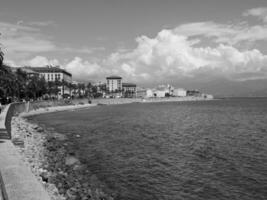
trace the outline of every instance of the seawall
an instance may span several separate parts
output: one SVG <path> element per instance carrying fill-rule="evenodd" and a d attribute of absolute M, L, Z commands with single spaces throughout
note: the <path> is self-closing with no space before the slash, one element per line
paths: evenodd
<path fill-rule="evenodd" d="M 65 105 L 59 102 L 32 102 L 30 103 L 13 103 L 6 106 L 0 116 L 0 165 L 0 200 L 48 200 L 53 199 L 62 200 L 67 199 L 60 195 L 54 185 L 50 184 L 45 184 L 41 181 L 38 181 L 36 175 L 35 177 L 29 162 L 25 162 L 25 158 L 21 152 L 21 148 L 28 139 L 28 135 L 36 136 L 32 130 L 27 126 L 19 130 L 19 131 L 22 136 L 19 141 L 18 138 L 14 137 L 14 120 L 18 118 L 17 116 L 24 113 L 30 115 L 39 114 L 45 112 L 53 112 L 74 109 L 84 109 L 93 105 Z M 38 151 L 31 151 L 32 157 L 41 153 Z"/>

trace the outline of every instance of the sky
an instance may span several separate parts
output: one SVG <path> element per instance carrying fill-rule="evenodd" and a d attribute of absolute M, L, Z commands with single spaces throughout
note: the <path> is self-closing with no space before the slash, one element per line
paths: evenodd
<path fill-rule="evenodd" d="M 134 82 L 141 86 L 152 87 L 161 84 L 171 84 L 177 87 L 185 87 L 189 88 L 198 87 L 203 88 L 209 84 L 220 85 L 220 81 L 242 86 L 243 85 L 252 90 L 263 89 L 267 79 L 267 0 L 141 0 L 48 0 L 44 1 L 30 0 L 1 0 L 0 7 L 0 39 L 1 47 L 5 54 L 5 62 L 13 67 L 30 66 L 59 65 L 73 74 L 73 79 L 79 81 L 103 81 L 107 75 L 120 75 L 128 82 Z M 216 91 L 216 86 L 211 91 Z"/>

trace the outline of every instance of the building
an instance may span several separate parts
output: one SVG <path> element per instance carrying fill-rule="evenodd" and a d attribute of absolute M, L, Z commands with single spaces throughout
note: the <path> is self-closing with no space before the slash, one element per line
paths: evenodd
<path fill-rule="evenodd" d="M 106 88 L 108 92 L 113 93 L 117 93 L 122 91 L 122 77 L 118 76 L 108 76 L 110 77 L 106 77 Z"/>
<path fill-rule="evenodd" d="M 137 87 L 136 90 L 136 97 L 139 98 L 143 98 L 147 97 L 147 90 L 143 88 Z"/>
<path fill-rule="evenodd" d="M 186 97 L 187 95 L 187 91 L 186 90 L 182 88 L 177 88 L 179 89 L 174 89 L 173 94 L 173 96 L 182 97 Z"/>
<path fill-rule="evenodd" d="M 169 91 L 167 90 L 157 90 L 154 92 L 154 96 L 157 97 L 161 97 L 159 98 L 166 97 L 167 97 L 169 93 Z"/>
<path fill-rule="evenodd" d="M 39 76 L 44 78 L 47 82 L 55 82 L 57 81 L 66 83 L 63 85 L 58 87 L 60 91 L 59 92 L 57 95 L 63 96 L 65 94 L 71 95 L 71 90 L 68 86 L 67 87 L 68 83 L 72 83 L 72 74 L 63 69 L 62 70 L 59 66 L 53 67 L 55 66 L 46 66 L 42 67 L 24 67 L 23 70 L 29 71 L 29 70 L 39 74 Z"/>
<path fill-rule="evenodd" d="M 29 69 L 38 73 L 39 73 L 40 77 L 44 77 L 47 82 L 53 82 L 57 80 L 59 81 L 63 81 L 71 83 L 72 81 L 72 74 L 63 69 L 62 69 L 58 66 L 55 67 L 51 66 L 46 66 L 44 67 L 25 67 L 25 69 Z"/>
<path fill-rule="evenodd" d="M 150 89 L 147 89 L 146 92 L 146 97 L 150 98 L 153 97 L 154 97 L 154 91 Z"/>
<path fill-rule="evenodd" d="M 187 96 L 201 96 L 201 92 L 200 94 L 199 90 L 188 90 L 187 92 Z"/>
<path fill-rule="evenodd" d="M 123 96 L 129 98 L 131 98 L 136 96 L 136 86 L 137 88 L 136 84 L 130 83 L 122 83 L 122 88 Z"/>

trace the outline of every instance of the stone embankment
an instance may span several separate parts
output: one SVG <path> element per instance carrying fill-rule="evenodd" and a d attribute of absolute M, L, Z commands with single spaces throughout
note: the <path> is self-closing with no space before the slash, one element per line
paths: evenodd
<path fill-rule="evenodd" d="M 47 128 L 39 126 L 36 124 L 29 123 L 26 119 L 19 117 L 13 117 L 12 124 L 12 140 L 18 149 L 26 164 L 29 165 L 32 171 L 44 186 L 50 195 L 52 200 L 90 200 L 88 199 L 97 200 L 111 200 L 113 199 L 106 188 L 97 178 L 94 174 L 92 174 L 82 162 L 78 160 L 74 150 L 69 148 L 71 141 L 62 134 L 57 133 L 51 128 Z"/>

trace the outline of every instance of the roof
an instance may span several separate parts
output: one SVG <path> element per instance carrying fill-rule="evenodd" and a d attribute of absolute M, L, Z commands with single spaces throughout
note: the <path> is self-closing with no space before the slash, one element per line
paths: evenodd
<path fill-rule="evenodd" d="M 122 83 L 122 87 L 136 87 L 136 84 L 132 83 Z"/>
<path fill-rule="evenodd" d="M 118 76 L 108 76 L 110 77 L 106 77 L 106 79 L 122 79 L 122 77 Z"/>
<path fill-rule="evenodd" d="M 36 72 L 41 73 L 63 73 L 67 75 L 72 76 L 72 74 L 63 69 L 62 69 L 58 67 L 48 66 L 44 66 L 46 67 L 25 67 L 26 69 L 30 69 Z"/>

